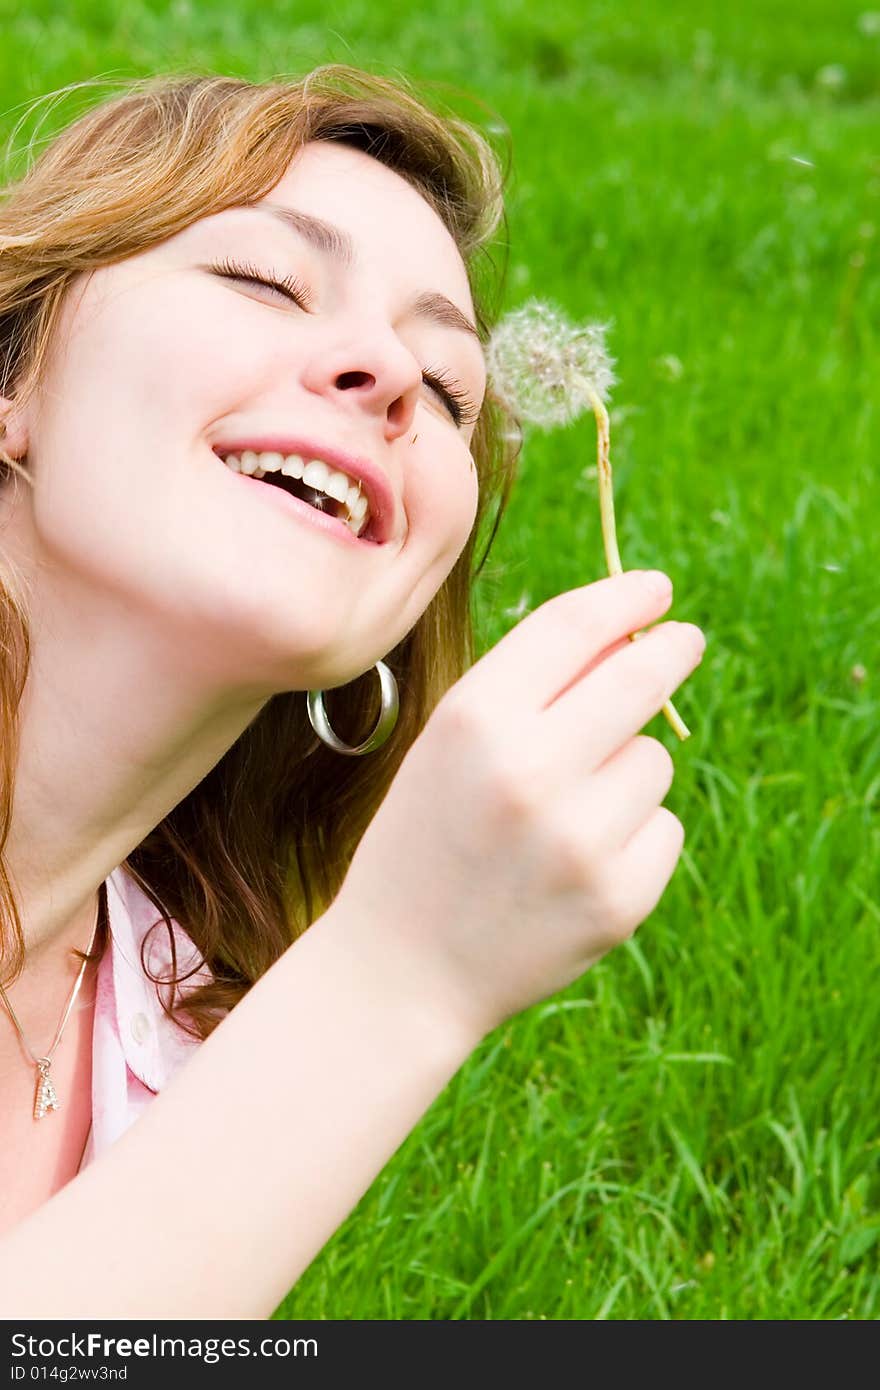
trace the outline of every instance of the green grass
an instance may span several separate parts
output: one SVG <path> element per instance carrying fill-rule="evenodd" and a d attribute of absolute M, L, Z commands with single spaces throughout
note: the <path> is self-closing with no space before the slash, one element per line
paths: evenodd
<path fill-rule="evenodd" d="M 749 0 L 737 6 L 557 0 L 552 8 L 489 0 L 479 9 L 449 0 L 409 11 L 360 3 L 278 5 L 243 0 L 219 13 L 178 4 L 31 4 L 2 25 L 3 128 L 10 131 L 21 103 L 70 80 L 196 66 L 262 77 L 334 60 L 409 73 L 475 120 L 507 122 L 513 144 L 508 305 L 540 293 L 576 316 L 614 320 L 609 345 L 619 364 L 611 421 L 619 537 L 624 567 L 663 567 L 676 581 L 673 617 L 698 622 L 709 638 L 704 663 L 674 698 L 694 737 L 682 746 L 660 717 L 648 729 L 672 749 L 678 769 L 667 803 L 686 825 L 686 845 L 669 889 L 635 938 L 566 991 L 496 1030 L 472 1055 L 277 1311 L 279 1317 L 389 1319 L 876 1318 L 880 1313 L 880 1110 L 878 952 L 880 933 L 880 592 L 876 570 L 880 509 L 876 383 L 880 361 L 880 32 L 862 0 Z M 483 651 L 527 609 L 605 573 L 595 493 L 593 424 L 586 419 L 562 432 L 528 435 L 520 482 L 475 599 Z"/>

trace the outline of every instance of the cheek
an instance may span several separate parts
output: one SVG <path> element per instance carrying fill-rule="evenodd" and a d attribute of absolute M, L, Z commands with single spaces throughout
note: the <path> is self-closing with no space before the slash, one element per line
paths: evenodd
<path fill-rule="evenodd" d="M 96 284 L 58 335 L 65 348 L 50 360 L 32 439 L 32 465 L 35 473 L 34 518 L 41 544 L 75 568 L 123 583 L 144 584 L 157 565 L 157 556 L 173 549 L 183 558 L 191 551 L 185 530 L 198 526 L 200 473 L 186 466 L 194 451 L 206 450 L 205 432 L 215 416 L 235 408 L 238 397 L 254 391 L 254 380 L 267 370 L 240 319 L 238 331 L 225 334 L 225 319 L 207 286 L 190 285 L 173 276 L 151 283 L 149 276 L 136 284 Z"/>
<path fill-rule="evenodd" d="M 182 444 L 189 433 L 202 433 L 213 412 L 228 411 L 237 394 L 245 395 L 266 371 L 270 348 L 246 314 L 237 313 L 233 295 L 227 300 L 213 278 L 165 275 L 151 284 L 149 279 L 117 295 L 90 325 L 85 351 L 96 379 L 107 383 L 129 413 L 129 432 L 145 428 L 151 436 L 162 433 Z"/>
<path fill-rule="evenodd" d="M 165 271 L 154 275 L 141 273 L 137 282 L 127 284 L 124 279 L 98 285 L 81 305 L 64 339 L 66 346 L 48 397 L 58 408 L 47 413 L 53 433 L 63 429 L 69 445 L 79 450 L 109 436 L 138 451 L 146 443 L 175 443 L 178 450 L 190 439 L 201 437 L 215 415 L 234 409 L 239 398 L 247 399 L 272 368 L 272 344 L 231 295 L 225 297 L 213 277 L 176 276 Z"/>
<path fill-rule="evenodd" d="M 406 563 L 412 579 L 408 600 L 399 613 L 400 623 L 398 640 L 410 629 L 427 608 L 456 564 L 472 530 L 478 502 L 478 480 L 468 451 L 460 439 L 442 438 L 446 431 L 438 430 L 438 437 L 431 441 L 425 438 L 425 447 L 418 458 L 409 457 L 405 469 L 406 480 L 404 499 L 408 531 L 401 558 Z"/>
<path fill-rule="evenodd" d="M 396 625 L 385 634 L 386 652 L 413 628 L 437 594 L 462 553 L 477 513 L 478 491 L 477 473 L 463 442 L 453 436 L 451 442 L 441 426 L 429 440 L 423 424 L 418 441 L 418 458 L 414 447 L 405 461 L 405 490 L 403 494 L 407 525 L 406 542 L 394 567 L 405 563 L 406 601 L 396 607 Z M 394 577 L 395 590 L 400 587 L 400 577 Z"/>
<path fill-rule="evenodd" d="M 478 500 L 478 479 L 469 452 L 461 440 L 443 438 L 445 431 L 438 430 L 433 445 L 427 440 L 425 450 L 417 459 L 410 459 L 404 500 L 410 532 L 419 532 L 421 544 L 434 549 L 438 562 L 446 562 L 446 573 L 451 569 L 465 545 L 474 522 Z"/>

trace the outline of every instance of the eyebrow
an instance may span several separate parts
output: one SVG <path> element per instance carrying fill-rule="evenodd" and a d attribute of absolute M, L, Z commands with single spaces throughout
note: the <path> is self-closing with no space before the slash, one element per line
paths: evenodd
<path fill-rule="evenodd" d="M 259 204 L 243 204 L 241 210 L 267 215 L 287 226 L 321 252 L 336 259 L 349 269 L 354 264 L 354 245 L 349 235 L 341 229 L 309 214 L 277 204 L 264 202 Z M 417 297 L 411 307 L 413 315 L 431 320 L 441 325 L 465 332 L 481 342 L 478 330 L 468 317 L 446 296 L 437 291 L 425 291 Z"/>

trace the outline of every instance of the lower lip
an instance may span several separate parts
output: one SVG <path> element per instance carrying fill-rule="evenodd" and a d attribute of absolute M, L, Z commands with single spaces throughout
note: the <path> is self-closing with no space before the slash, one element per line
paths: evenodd
<path fill-rule="evenodd" d="M 325 514 L 277 486 L 263 483 L 250 475 L 238 473 L 222 464 L 227 473 L 250 487 L 254 496 L 261 495 L 272 506 L 286 510 L 293 516 L 317 528 L 327 535 L 348 545 L 355 546 L 373 545 L 377 543 L 355 536 L 342 520 Z"/>

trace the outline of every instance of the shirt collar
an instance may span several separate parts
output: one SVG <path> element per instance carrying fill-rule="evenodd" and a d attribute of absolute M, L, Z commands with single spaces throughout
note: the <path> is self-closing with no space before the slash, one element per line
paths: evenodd
<path fill-rule="evenodd" d="M 171 974 L 171 952 L 168 931 L 158 910 L 122 864 L 106 880 L 107 904 L 110 933 L 107 949 L 110 954 L 118 1030 L 125 1061 L 135 1076 L 153 1092 L 159 1092 L 198 1042 L 166 1015 L 159 999 L 159 989 L 169 1005 L 171 991 L 166 983 L 158 985 L 148 978 L 140 961 L 144 941 L 154 923 L 160 923 L 150 934 L 143 957 L 150 972 L 164 980 Z M 199 985 L 214 978 L 193 943 L 174 918 L 170 918 L 176 946 L 177 975 L 187 972 L 199 962 L 199 969 L 180 988 L 178 994 L 186 995 Z"/>

